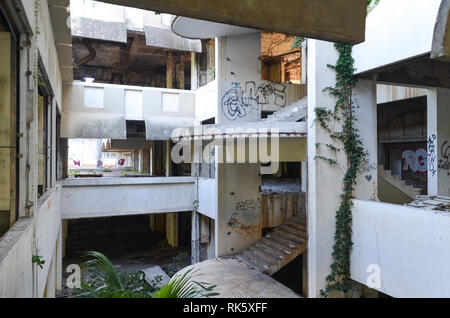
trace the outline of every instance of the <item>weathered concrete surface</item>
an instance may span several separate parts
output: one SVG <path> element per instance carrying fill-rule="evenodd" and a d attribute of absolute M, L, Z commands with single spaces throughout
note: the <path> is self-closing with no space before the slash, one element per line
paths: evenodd
<path fill-rule="evenodd" d="M 291 290 L 273 279 L 269 276 L 263 274 L 255 270 L 250 269 L 242 263 L 234 259 L 213 259 L 187 267 L 176 274 L 176 276 L 185 272 L 190 269 L 198 270 L 194 276 L 194 280 L 209 283 L 217 286 L 213 291 L 220 294 L 215 298 L 301 298 Z"/>
<path fill-rule="evenodd" d="M 158 266 L 155 266 L 141 271 L 145 274 L 145 281 L 151 285 L 154 283 L 156 283 L 155 287 L 160 288 L 164 285 L 170 281 L 170 277 Z"/>
<path fill-rule="evenodd" d="M 193 18 L 276 32 L 301 35 L 311 38 L 315 38 L 330 41 L 336 41 L 352 43 L 359 43 L 364 41 L 366 10 L 367 2 L 363 0 L 350 1 L 346 0 L 289 0 L 267 1 L 218 0 L 214 1 L 204 0 L 194 0 L 188 1 L 180 0 L 101 0 L 104 2 L 154 11 L 168 13 Z"/>
<path fill-rule="evenodd" d="M 431 58 L 444 59 L 442 60 L 450 61 L 450 22 L 449 18 L 450 14 L 450 1 L 446 0 L 442 0 L 439 10 L 434 31 L 431 55 Z"/>

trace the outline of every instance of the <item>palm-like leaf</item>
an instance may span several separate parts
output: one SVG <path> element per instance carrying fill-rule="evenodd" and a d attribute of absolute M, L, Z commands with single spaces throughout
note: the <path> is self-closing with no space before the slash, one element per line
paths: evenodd
<path fill-rule="evenodd" d="M 88 266 L 97 270 L 98 270 L 98 274 L 105 282 L 109 287 L 121 290 L 125 289 L 124 288 L 117 271 L 114 266 L 111 262 L 106 256 L 101 253 L 93 251 L 90 251 L 85 253 L 86 256 L 94 258 L 87 262 Z"/>
<path fill-rule="evenodd" d="M 174 277 L 165 285 L 160 290 L 156 292 L 153 298 L 198 298 L 202 297 L 207 298 L 213 296 L 220 295 L 217 293 L 212 292 L 216 285 L 212 285 L 205 283 L 200 283 L 192 280 L 192 279 L 197 271 L 194 271 L 194 269 L 190 269 L 183 274 L 179 274 Z M 199 290 L 197 286 L 201 288 Z"/>

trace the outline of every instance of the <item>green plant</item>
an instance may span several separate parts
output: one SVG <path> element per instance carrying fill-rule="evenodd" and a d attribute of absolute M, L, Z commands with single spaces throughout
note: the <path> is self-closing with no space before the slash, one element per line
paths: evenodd
<path fill-rule="evenodd" d="M 329 133 L 331 138 L 342 145 L 348 161 L 348 166 L 343 181 L 343 192 L 340 196 L 340 204 L 336 214 L 336 223 L 332 256 L 334 260 L 330 266 L 331 272 L 326 278 L 327 286 L 320 294 L 324 297 L 328 297 L 334 292 L 348 293 L 352 287 L 350 271 L 350 258 L 353 244 L 352 239 L 352 214 L 354 191 L 357 184 L 357 177 L 366 155 L 358 130 L 355 126 L 356 118 L 354 114 L 357 106 L 353 103 L 352 93 L 357 81 L 354 75 L 355 71 L 351 45 L 337 43 L 333 44 L 339 55 L 336 65 L 328 65 L 328 67 L 336 72 L 336 86 L 324 89 L 336 98 L 336 104 L 333 111 L 319 106 L 315 109 L 316 121 Z M 316 143 L 317 148 L 324 146 L 333 152 L 341 151 L 340 147 L 335 145 Z M 367 0 L 367 14 L 379 3 L 379 0 Z M 342 129 L 338 131 L 333 130 L 330 125 L 333 121 L 342 123 Z M 330 165 L 336 165 L 338 160 L 317 156 L 316 159 L 326 160 Z"/>
<path fill-rule="evenodd" d="M 294 42 L 291 48 L 293 50 L 297 48 L 301 48 L 303 45 L 306 39 L 304 37 L 296 36 L 294 38 Z"/>
<path fill-rule="evenodd" d="M 112 170 L 107 168 L 104 168 L 102 171 L 102 172 L 107 173 L 112 172 Z"/>
<path fill-rule="evenodd" d="M 38 255 L 33 255 L 32 258 L 32 262 L 33 264 L 37 264 L 42 270 L 43 268 L 44 263 L 45 265 L 45 260 L 42 259 L 42 256 Z"/>
<path fill-rule="evenodd" d="M 117 271 L 113 264 L 104 254 L 95 251 L 85 252 L 85 256 L 92 258 L 86 264 L 93 277 L 87 283 L 83 283 L 81 289 L 74 292 L 72 297 L 79 298 L 177 298 L 208 297 L 215 295 L 212 290 L 216 287 L 206 283 L 199 283 L 192 280 L 194 273 L 191 269 L 184 274 L 176 277 L 158 291 L 156 286 L 160 283 L 161 277 L 155 278 L 150 285 L 145 280 L 145 274 L 137 271 L 129 272 L 123 272 Z"/>

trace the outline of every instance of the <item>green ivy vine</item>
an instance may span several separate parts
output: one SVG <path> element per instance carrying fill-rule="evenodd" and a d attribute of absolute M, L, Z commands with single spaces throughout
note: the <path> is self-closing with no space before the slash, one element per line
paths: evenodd
<path fill-rule="evenodd" d="M 355 126 L 356 119 L 355 114 L 356 107 L 352 97 L 352 93 L 357 81 L 354 75 L 355 71 L 352 53 L 352 45 L 336 43 L 333 45 L 339 54 L 336 66 L 328 65 L 336 74 L 336 85 L 325 89 L 330 95 L 336 98 L 336 104 L 333 110 L 322 107 L 315 108 L 316 120 L 329 134 L 332 139 L 340 142 L 346 155 L 348 166 L 343 181 L 343 192 L 340 196 L 340 204 L 336 213 L 334 243 L 332 255 L 333 261 L 330 267 L 331 273 L 326 277 L 327 287 L 320 293 L 324 297 L 328 297 L 334 292 L 348 293 L 352 288 L 352 283 L 350 269 L 350 258 L 353 245 L 352 238 L 352 215 L 354 192 L 357 182 L 357 177 L 366 155 L 358 130 Z M 323 146 L 336 153 L 342 149 L 334 145 L 317 143 L 316 148 Z M 367 0 L 367 12 L 371 11 L 379 2 L 379 0 Z M 338 164 L 336 160 L 317 155 L 315 159 L 325 160 L 332 165 Z M 331 123 L 338 122 L 342 124 L 340 131 L 333 130 Z"/>

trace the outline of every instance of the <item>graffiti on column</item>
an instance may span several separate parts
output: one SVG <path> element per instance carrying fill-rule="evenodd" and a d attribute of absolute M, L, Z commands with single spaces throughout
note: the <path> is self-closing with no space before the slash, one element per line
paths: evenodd
<path fill-rule="evenodd" d="M 435 176 L 437 172 L 436 161 L 437 160 L 436 155 L 436 140 L 437 138 L 435 134 L 434 134 L 428 138 L 428 151 L 427 155 L 428 163 L 428 168 L 430 172 L 433 177 Z"/>
<path fill-rule="evenodd" d="M 438 168 L 443 170 L 450 171 L 450 143 L 447 141 L 446 141 L 442 144 L 441 151 L 441 158 L 438 163 Z"/>
<path fill-rule="evenodd" d="M 260 215 L 261 207 L 261 203 L 260 199 L 256 200 L 252 199 L 250 200 L 246 200 L 240 201 L 236 203 L 235 210 L 232 214 L 227 223 L 227 225 L 232 231 L 245 237 L 247 237 L 253 234 L 257 234 L 261 231 L 261 227 L 258 220 Z"/>
<path fill-rule="evenodd" d="M 81 166 L 81 161 L 80 160 L 78 161 L 74 160 L 73 163 L 74 161 L 74 166 L 82 167 Z"/>
<path fill-rule="evenodd" d="M 245 82 L 244 88 L 242 88 L 241 84 L 236 82 L 232 83 L 232 87 L 230 90 L 226 91 L 222 99 L 222 103 L 221 107 L 224 114 L 227 119 L 234 121 L 239 118 L 243 118 L 254 112 L 258 112 L 261 106 L 270 104 L 271 102 L 280 107 L 286 106 L 286 86 L 279 83 L 261 83 L 258 87 L 254 81 Z"/>

